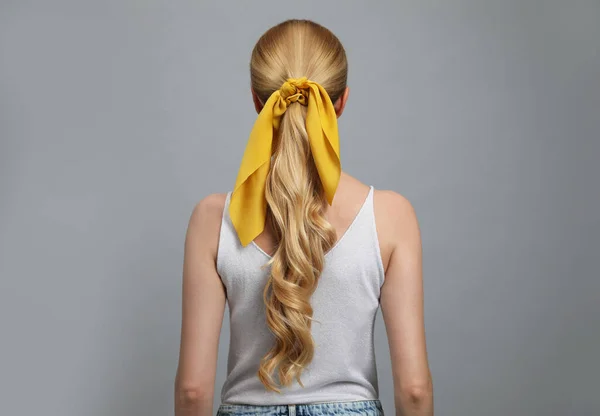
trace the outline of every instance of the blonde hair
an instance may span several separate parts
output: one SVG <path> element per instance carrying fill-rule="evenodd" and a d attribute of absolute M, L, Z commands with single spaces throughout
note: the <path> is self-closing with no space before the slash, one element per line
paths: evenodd
<path fill-rule="evenodd" d="M 258 371 L 258 377 L 267 389 L 278 392 L 273 375 L 277 372 L 280 384 L 287 387 L 295 378 L 303 388 L 300 376 L 305 367 L 312 361 L 315 347 L 311 332 L 313 310 L 310 299 L 316 288 L 325 263 L 325 254 L 337 241 L 336 231 L 324 216 L 327 201 L 313 160 L 305 126 L 306 107 L 296 103 L 290 105 L 284 114 L 274 139 L 270 170 L 266 182 L 265 197 L 268 205 L 267 220 L 274 232 L 277 243 L 275 252 L 267 264 L 271 266 L 269 278 L 263 293 L 266 310 L 266 323 L 275 337 L 275 343 L 262 359 Z M 292 19 L 283 22 L 271 28 L 260 37 L 252 52 L 250 66 L 252 88 L 262 103 L 289 78 L 305 77 L 322 85 L 334 104 L 345 90 L 347 81 L 347 61 L 344 49 L 338 38 L 326 28 L 309 20 Z"/>

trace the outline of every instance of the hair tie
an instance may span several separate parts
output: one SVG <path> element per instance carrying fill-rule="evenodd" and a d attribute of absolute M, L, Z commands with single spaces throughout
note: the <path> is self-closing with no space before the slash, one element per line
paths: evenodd
<path fill-rule="evenodd" d="M 287 104 L 288 105 L 294 102 L 298 102 L 302 105 L 308 105 L 308 95 L 310 87 L 309 87 L 307 77 L 303 77 L 297 79 L 289 78 L 282 86 L 279 91 L 282 98 L 284 98 Z"/>
<path fill-rule="evenodd" d="M 245 246 L 255 239 L 264 229 L 267 206 L 265 195 L 266 180 L 270 167 L 272 151 L 273 131 L 279 128 L 281 117 L 289 105 L 296 102 L 307 106 L 306 119 L 306 128 L 313 158 L 328 202 L 331 206 L 339 182 L 341 167 L 336 112 L 329 96 L 321 85 L 302 76 L 302 78 L 288 78 L 278 90 L 274 91 L 266 102 L 259 114 L 250 134 L 230 199 L 229 214 L 242 246 Z"/>

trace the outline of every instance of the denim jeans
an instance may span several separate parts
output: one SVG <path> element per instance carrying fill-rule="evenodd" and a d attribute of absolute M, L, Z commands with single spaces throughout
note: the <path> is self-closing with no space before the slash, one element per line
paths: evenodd
<path fill-rule="evenodd" d="M 218 409 L 216 416 L 252 416 L 256 415 L 265 416 L 334 416 L 341 415 L 364 416 L 384 416 L 383 409 L 380 400 L 360 400 L 356 401 L 336 401 L 313 403 L 281 405 L 260 405 L 238 404 L 221 404 Z"/>

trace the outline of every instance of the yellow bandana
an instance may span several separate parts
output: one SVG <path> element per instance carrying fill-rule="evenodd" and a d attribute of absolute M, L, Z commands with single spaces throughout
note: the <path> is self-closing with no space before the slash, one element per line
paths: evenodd
<path fill-rule="evenodd" d="M 324 88 L 319 84 L 302 77 L 297 79 L 288 78 L 281 88 L 272 93 L 259 114 L 251 132 L 242 160 L 235 186 L 230 198 L 229 213 L 241 243 L 244 247 L 255 239 L 263 230 L 265 225 L 267 205 L 265 194 L 266 179 L 269 171 L 272 152 L 272 143 L 274 131 L 279 127 L 281 117 L 289 105 L 296 102 L 307 106 L 306 121 L 306 128 L 313 158 L 323 186 L 327 201 L 331 205 L 338 185 L 341 172 L 337 118 L 333 103 Z"/>

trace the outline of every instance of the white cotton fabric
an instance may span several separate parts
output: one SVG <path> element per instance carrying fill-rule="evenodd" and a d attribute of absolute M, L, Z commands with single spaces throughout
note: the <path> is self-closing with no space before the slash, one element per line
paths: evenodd
<path fill-rule="evenodd" d="M 268 278 L 268 267 L 260 268 L 271 258 L 253 242 L 243 248 L 240 243 L 228 214 L 231 192 L 228 192 L 223 213 L 217 258 L 217 270 L 226 289 L 230 323 L 230 341 L 227 364 L 227 376 L 221 390 L 221 403 L 226 404 L 242 404 L 265 405 L 315 403 L 331 401 L 372 400 L 379 398 L 378 382 L 374 349 L 374 326 L 384 274 L 375 224 L 373 205 L 374 186 L 370 186 L 370 190 L 360 210 L 347 230 L 325 257 L 325 266 L 311 301 L 314 310 L 312 332 L 316 346 L 314 358 L 301 375 L 304 389 L 295 380 L 291 386 L 283 387 L 281 394 L 266 390 L 256 375 L 260 360 L 272 346 L 274 338 L 266 324 L 263 291 Z"/>

